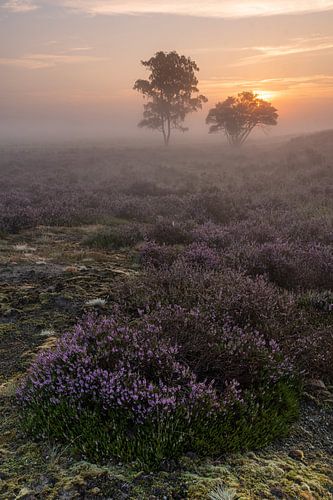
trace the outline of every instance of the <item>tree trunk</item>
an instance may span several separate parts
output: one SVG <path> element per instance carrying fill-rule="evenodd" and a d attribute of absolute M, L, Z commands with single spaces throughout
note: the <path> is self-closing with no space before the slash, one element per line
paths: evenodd
<path fill-rule="evenodd" d="M 170 119 L 168 116 L 167 123 L 167 136 L 166 145 L 168 146 L 170 142 L 171 128 Z"/>

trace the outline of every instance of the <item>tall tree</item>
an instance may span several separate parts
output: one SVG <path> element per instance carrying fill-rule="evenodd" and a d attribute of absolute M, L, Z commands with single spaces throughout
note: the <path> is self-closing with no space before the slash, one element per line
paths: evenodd
<path fill-rule="evenodd" d="M 169 144 L 172 129 L 177 129 L 184 132 L 188 130 L 183 124 L 187 114 L 194 112 L 202 108 L 202 104 L 208 100 L 205 96 L 199 95 L 199 91 L 197 87 L 198 83 L 195 73 L 199 71 L 197 64 L 189 58 L 179 54 L 174 51 L 168 53 L 160 51 L 147 61 L 141 61 L 142 65 L 151 72 L 147 80 L 140 79 L 135 82 L 134 89 L 143 94 L 148 101 L 144 106 L 143 120 L 139 123 L 138 127 L 145 127 L 162 132 L 165 145 Z"/>
<path fill-rule="evenodd" d="M 277 125 L 278 114 L 276 109 L 268 102 L 258 97 L 258 95 L 252 92 L 243 92 L 234 97 L 229 97 L 223 102 L 218 103 L 210 110 L 205 123 L 211 125 L 208 133 L 215 133 L 221 131 L 225 134 L 230 144 L 238 146 L 242 145 L 247 139 L 254 128 L 259 127 L 264 129 L 269 126 Z"/>

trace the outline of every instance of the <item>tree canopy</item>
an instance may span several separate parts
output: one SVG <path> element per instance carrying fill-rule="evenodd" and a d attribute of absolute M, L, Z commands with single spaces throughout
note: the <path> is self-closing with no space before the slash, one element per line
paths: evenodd
<path fill-rule="evenodd" d="M 210 126 L 209 133 L 215 133 L 221 131 L 225 134 L 230 144 L 238 146 L 242 145 L 247 139 L 254 128 L 258 127 L 265 128 L 269 126 L 277 125 L 278 114 L 277 109 L 272 106 L 272 104 L 262 99 L 256 94 L 252 92 L 243 92 L 234 97 L 229 97 L 223 102 L 217 103 L 214 108 L 209 111 L 206 121 Z"/>
<path fill-rule="evenodd" d="M 141 61 L 142 65 L 151 72 L 147 80 L 140 79 L 135 82 L 134 89 L 143 94 L 148 101 L 144 106 L 143 118 L 138 127 L 145 127 L 162 132 L 165 144 L 169 144 L 172 129 L 177 129 L 184 132 L 188 130 L 183 124 L 187 115 L 202 108 L 202 104 L 207 101 L 205 96 L 199 95 L 198 80 L 195 73 L 199 71 L 197 64 L 190 58 L 173 51 L 168 53 L 160 51 L 147 61 Z"/>

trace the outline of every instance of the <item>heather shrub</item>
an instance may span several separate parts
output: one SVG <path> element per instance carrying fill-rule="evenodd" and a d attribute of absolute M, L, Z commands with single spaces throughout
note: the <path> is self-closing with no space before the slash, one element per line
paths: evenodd
<path fill-rule="evenodd" d="M 104 230 L 91 235 L 85 239 L 85 244 L 91 247 L 102 249 L 112 249 L 116 250 L 122 248 L 135 246 L 138 243 L 144 239 L 145 231 L 143 226 L 133 223 L 131 224 L 122 224 L 114 226 L 107 230 Z"/>
<path fill-rule="evenodd" d="M 146 241 L 140 246 L 139 253 L 139 262 L 143 267 L 147 267 L 151 266 L 156 268 L 161 267 L 169 266 L 176 260 L 178 256 L 180 251 L 179 247 L 162 244 L 162 245 L 157 243 L 153 241 Z"/>
<path fill-rule="evenodd" d="M 181 259 L 185 262 L 184 263 L 204 269 L 217 269 L 221 264 L 221 259 L 219 255 L 215 249 L 209 247 L 206 243 L 195 242 L 185 248 L 181 255 Z"/>
<path fill-rule="evenodd" d="M 144 181 L 136 181 L 131 184 L 124 192 L 129 195 L 145 197 L 148 196 L 160 196 L 166 194 L 166 190 L 157 185 L 153 182 L 149 181 Z"/>
<path fill-rule="evenodd" d="M 156 242 L 160 244 L 176 245 L 177 244 L 187 244 L 192 241 L 191 230 L 191 223 L 177 222 L 173 220 L 162 218 L 157 221 L 150 229 L 148 232 L 148 239 Z"/>
<path fill-rule="evenodd" d="M 177 448 L 183 446 L 189 428 L 200 410 L 207 416 L 216 403 L 216 394 L 211 385 L 204 382 L 199 383 L 188 367 L 177 360 L 177 349 L 161 337 L 159 329 L 152 324 L 146 323 L 145 328 L 132 326 L 120 319 L 97 319 L 90 317 L 75 327 L 74 333 L 63 335 L 54 351 L 47 351 L 40 354 L 30 370 L 19 392 L 20 399 L 28 415 L 26 422 L 33 432 L 50 434 L 65 439 L 68 430 L 74 424 L 69 436 L 82 440 L 81 448 L 91 457 L 97 457 L 100 450 L 125 459 L 160 460 L 169 454 L 177 456 Z M 101 442 L 92 436 L 96 422 L 100 424 L 99 431 L 106 440 Z M 157 451 L 156 457 L 148 455 Z"/>
<path fill-rule="evenodd" d="M 274 364 L 278 349 L 276 345 L 267 346 L 259 334 L 239 333 L 232 329 L 224 332 L 223 351 L 226 355 L 243 343 L 254 348 L 244 362 L 253 367 L 247 371 L 262 382 L 255 388 L 248 379 L 243 385 L 235 379 L 226 378 L 233 371 L 226 367 L 222 383 L 214 384 L 214 380 L 198 380 L 194 367 L 184 362 L 184 353 L 177 347 L 156 317 L 143 316 L 134 323 L 118 314 L 109 319 L 90 317 L 62 337 L 54 350 L 41 352 L 31 367 L 18 392 L 24 415 L 24 428 L 40 437 L 46 436 L 71 442 L 88 458 L 98 460 L 112 456 L 125 460 L 138 460 L 150 467 L 158 465 L 163 459 L 176 458 L 182 453 L 190 450 L 214 455 L 223 451 L 243 449 L 265 443 L 286 429 L 297 413 L 297 391 L 293 384 L 288 363 L 280 360 Z M 267 433 L 270 417 L 272 430 Z M 260 355 L 258 350 L 267 353 L 268 357 Z M 247 431 L 251 415 L 251 432 Z M 220 355 L 218 348 L 215 355 Z"/>
<path fill-rule="evenodd" d="M 310 291 L 303 295 L 299 298 L 299 302 L 300 306 L 310 310 L 313 309 L 317 311 L 325 312 L 329 313 L 333 313 L 333 291 L 325 290 L 323 291 Z"/>
<path fill-rule="evenodd" d="M 37 212 L 31 205 L 28 199 L 20 192 L 14 192 L 3 195 L 0 201 L 0 230 L 3 234 L 10 233 L 18 233 L 19 231 L 33 227 L 37 224 Z"/>
<path fill-rule="evenodd" d="M 178 346 L 180 356 L 196 374 L 200 380 L 214 380 L 215 386 L 221 390 L 232 381 L 236 381 L 242 389 L 261 386 L 272 382 L 276 382 L 282 378 L 293 376 L 293 366 L 289 359 L 284 355 L 276 341 L 272 340 L 266 340 L 264 335 L 248 325 L 242 327 L 238 326 L 227 316 L 217 315 L 214 309 L 208 311 L 202 308 L 187 309 L 178 305 L 170 305 L 166 306 L 158 306 L 155 311 L 149 311 L 145 317 L 148 320 L 159 326 L 165 338 Z"/>
<path fill-rule="evenodd" d="M 220 225 L 211 222 L 207 222 L 194 227 L 192 232 L 193 240 L 199 242 L 204 243 L 212 247 L 219 248 L 224 248 L 230 244 L 229 238 L 225 228 Z"/>
<path fill-rule="evenodd" d="M 221 317 L 229 316 L 237 325 L 242 327 L 249 325 L 265 334 L 269 338 L 279 338 L 290 332 L 294 332 L 294 322 L 297 318 L 298 310 L 297 305 L 293 297 L 281 291 L 263 276 L 252 277 L 231 269 L 207 269 L 203 273 L 201 268 L 195 267 L 178 260 L 171 266 L 153 270 L 147 269 L 138 276 L 132 276 L 114 283 L 110 293 L 113 300 L 122 304 L 128 312 L 135 315 L 138 308 L 144 310 L 148 306 L 153 309 L 160 305 L 176 304 L 187 309 L 192 309 L 200 307 Z"/>
<path fill-rule="evenodd" d="M 250 245 L 244 246 L 238 249 L 230 249 L 227 258 L 227 262 L 231 265 L 244 269 L 252 275 L 267 275 L 270 281 L 286 289 L 333 289 L 333 254 L 330 246 L 319 244 L 293 244 L 281 241 L 276 242 L 259 245 Z"/>
<path fill-rule="evenodd" d="M 152 207 L 150 205 L 149 198 L 143 198 L 138 196 L 126 195 L 123 194 L 122 196 L 118 196 L 111 200 L 110 205 L 110 212 L 115 216 L 124 219 L 132 220 L 137 221 L 144 221 L 148 219 L 153 215 Z"/>
<path fill-rule="evenodd" d="M 333 328 L 331 318 L 325 323 L 313 324 L 313 321 L 308 324 L 303 324 L 303 329 L 299 332 L 298 336 L 293 339 L 291 346 L 297 358 L 297 363 L 299 368 L 303 373 L 305 378 L 309 378 L 322 379 L 326 381 L 330 384 L 333 380 L 333 367 L 332 363 L 333 355 Z"/>
<path fill-rule="evenodd" d="M 218 223 L 226 224 L 232 220 L 241 217 L 245 212 L 245 207 L 238 203 L 239 197 L 234 192 L 234 197 L 229 193 L 223 192 L 218 189 L 214 188 L 193 196 L 191 203 L 191 211 L 195 214 L 197 219 L 212 221 Z"/>

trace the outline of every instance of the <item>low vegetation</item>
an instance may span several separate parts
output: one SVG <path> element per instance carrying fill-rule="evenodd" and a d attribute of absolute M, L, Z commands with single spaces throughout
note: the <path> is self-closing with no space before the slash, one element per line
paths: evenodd
<path fill-rule="evenodd" d="M 25 162 L 4 150 L 0 224 L 3 241 L 15 239 L 52 224 L 52 231 L 67 229 L 68 240 L 82 260 L 65 269 L 75 276 L 67 281 L 64 288 L 73 286 L 76 272 L 87 272 L 91 260 L 127 259 L 132 273 L 117 271 L 114 277 L 103 281 L 103 294 L 97 292 L 97 281 L 91 284 L 90 294 L 81 297 L 81 306 L 71 309 L 72 297 L 55 283 L 50 298 L 45 291 L 37 296 L 42 307 L 54 303 L 67 308 L 70 321 L 62 322 L 55 341 L 37 355 L 19 384 L 15 405 L 20 414 L 20 425 L 27 438 L 68 446 L 71 454 L 104 466 L 110 460 L 132 463 L 146 471 L 178 466 L 187 455 L 215 461 L 223 454 L 257 450 L 288 434 L 302 410 L 304 387 L 314 380 L 326 387 L 332 384 L 333 331 L 331 322 L 333 283 L 331 166 L 326 156 L 306 154 L 292 143 L 249 152 L 246 156 L 227 152 L 222 163 L 219 150 L 209 152 L 208 160 L 195 149 L 149 152 L 127 150 L 105 167 L 106 151 L 91 163 L 88 149 L 66 170 L 71 151 L 53 153 L 57 165 L 43 166 L 43 151 L 28 151 Z M 232 487 L 215 484 L 204 491 L 212 498 L 238 498 Z M 4 323 L 13 326 L 18 310 L 4 307 Z M 70 242 L 72 227 L 85 227 L 79 244 Z M 35 249 L 16 243 L 16 251 L 30 258 Z M 27 170 L 26 164 L 34 158 L 34 166 Z M 43 331 L 54 326 L 43 324 Z M 49 263 L 39 261 L 41 269 Z M 83 316 L 75 325 L 75 316 Z"/>

